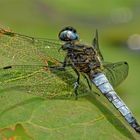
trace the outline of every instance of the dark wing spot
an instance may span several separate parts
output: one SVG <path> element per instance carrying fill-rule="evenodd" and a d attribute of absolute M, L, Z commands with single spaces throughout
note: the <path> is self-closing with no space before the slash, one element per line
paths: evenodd
<path fill-rule="evenodd" d="M 5 66 L 7 67 L 3 67 L 3 69 L 9 69 L 13 67 L 11 66 Z"/>

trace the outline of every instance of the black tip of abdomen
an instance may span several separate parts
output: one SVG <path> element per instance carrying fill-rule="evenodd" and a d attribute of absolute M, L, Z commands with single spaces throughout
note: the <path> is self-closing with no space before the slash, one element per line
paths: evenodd
<path fill-rule="evenodd" d="M 140 134 L 140 126 L 136 120 L 134 120 L 131 124 L 131 125 L 135 130 L 137 132 Z"/>
<path fill-rule="evenodd" d="M 135 131 L 139 133 L 140 135 L 140 126 L 137 126 L 135 129 Z"/>

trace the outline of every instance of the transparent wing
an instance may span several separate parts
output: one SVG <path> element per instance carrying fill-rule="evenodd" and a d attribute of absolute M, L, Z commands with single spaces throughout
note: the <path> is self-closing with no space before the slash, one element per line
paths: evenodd
<path fill-rule="evenodd" d="M 21 92 L 22 90 L 24 94 L 27 93 L 33 95 L 34 95 L 45 98 L 49 98 L 72 97 L 70 96 L 74 95 L 74 87 L 73 83 L 75 82 L 77 76 L 73 70 L 69 67 L 64 70 L 60 70 L 56 66 L 51 65 L 51 67 L 47 66 L 39 65 L 13 65 L 9 66 L 5 66 L 7 67 L 0 68 L 0 89 L 1 93 L 6 90 L 7 91 L 8 89 L 8 92 L 12 93 L 12 90 Z M 79 95 L 87 94 L 89 90 L 87 86 L 82 82 L 80 85 L 79 90 Z"/>
<path fill-rule="evenodd" d="M 62 93 L 59 87 L 63 85 L 64 91 L 67 91 L 62 94 L 70 92 L 71 87 L 69 90 L 67 84 L 62 80 L 61 80 L 64 76 L 64 72 L 61 72 L 62 75 L 61 78 L 55 74 L 56 73 L 50 71 L 48 66 L 59 65 L 61 65 L 60 61 L 63 61 L 63 53 L 59 52 L 58 51 L 62 44 L 58 41 L 57 40 L 47 39 L 35 38 L 4 30 L 5 29 L 0 29 L 0 56 L 1 62 L 0 67 L 10 65 L 10 67 L 1 68 L 0 71 L 0 88 L 4 90 L 5 89 L 13 89 L 26 90 L 24 91 L 32 94 L 36 94 L 40 96 L 50 97 L 55 96 L 59 93 Z M 72 79 L 71 77 L 70 82 Z"/>
<path fill-rule="evenodd" d="M 58 51 L 62 44 L 60 41 L 51 39 L 47 39 L 35 38 L 27 36 L 12 32 L 4 30 L 5 29 L 0 29 L 0 57 L 3 61 L 3 63 L 5 62 L 7 63 L 3 65 L 20 64 L 44 64 L 45 61 L 46 63 L 47 58 L 51 58 L 56 59 L 59 61 L 63 61 L 64 55 L 63 53 Z M 6 59 L 5 57 L 6 55 Z"/>
<path fill-rule="evenodd" d="M 102 61 L 104 60 L 103 56 L 102 55 L 99 47 L 98 36 L 98 31 L 96 30 L 95 36 L 92 43 L 93 46 L 97 51 Z"/>
<path fill-rule="evenodd" d="M 36 95 L 42 97 L 49 98 L 61 96 L 64 96 L 72 94 L 73 90 L 72 84 L 75 78 L 74 75 L 67 70 L 65 71 L 58 70 L 54 68 L 50 68 L 46 66 L 36 65 L 14 65 L 10 66 L 4 67 L 0 69 L 0 88 L 1 92 L 4 90 L 8 90 L 8 88 L 10 93 L 12 89 L 20 91 L 24 91 L 24 93 L 27 93 L 32 95 Z M 62 92 L 63 90 L 63 94 Z"/>
<path fill-rule="evenodd" d="M 127 62 L 119 62 L 115 63 L 108 63 L 104 64 L 104 72 L 113 86 L 115 87 L 119 85 L 121 82 L 125 80 L 128 74 L 129 67 Z"/>

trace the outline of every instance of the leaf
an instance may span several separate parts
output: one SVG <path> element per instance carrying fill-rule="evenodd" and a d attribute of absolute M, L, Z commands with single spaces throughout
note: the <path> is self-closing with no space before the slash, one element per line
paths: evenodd
<path fill-rule="evenodd" d="M 96 139 L 102 139 L 106 140 L 110 139 L 119 140 L 121 139 L 126 140 L 134 140 L 139 138 L 134 131 L 125 121 L 121 116 L 114 108 L 104 97 L 95 95 L 93 91 L 89 91 L 84 79 L 81 79 L 81 85 L 79 89 L 79 97 L 77 101 L 73 95 L 73 84 L 75 80 L 75 75 L 69 68 L 65 71 L 53 71 L 49 72 L 44 70 L 36 73 L 34 72 L 38 70 L 38 68 L 30 69 L 23 67 L 26 69 L 10 69 L 3 72 L 1 68 L 0 79 L 1 83 L 0 88 L 0 138 L 10 138 L 9 135 L 14 139 L 18 139 L 20 135 L 20 139 L 49 140 L 63 139 L 70 140 L 76 140 L 81 139 L 85 140 Z M 41 59 L 39 59 L 40 50 L 32 46 L 29 48 L 31 44 L 24 45 L 20 48 L 13 46 L 10 44 L 5 45 L 5 41 L 1 43 L 4 45 L 0 45 L 0 59 L 2 58 L 3 61 L 1 65 L 2 66 L 17 64 L 42 64 Z M 47 53 L 46 51 L 46 58 L 48 58 Z M 56 57 L 56 53 L 52 54 Z M 94 86 L 92 90 L 95 90 Z M 42 53 L 45 55 L 45 52 Z M 15 44 L 15 42 L 11 42 Z M 10 52 L 7 50 L 11 50 Z"/>

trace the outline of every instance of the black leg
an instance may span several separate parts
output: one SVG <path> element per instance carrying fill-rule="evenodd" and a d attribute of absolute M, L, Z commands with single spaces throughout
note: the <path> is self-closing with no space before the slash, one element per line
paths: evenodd
<path fill-rule="evenodd" d="M 70 65 L 75 72 L 77 76 L 77 80 L 76 81 L 74 84 L 74 88 L 75 98 L 77 101 L 78 97 L 78 91 L 80 78 L 80 74 L 77 70 L 72 64 L 68 64 L 68 57 L 66 56 L 63 63 L 62 68 L 65 69 L 65 67 Z"/>
<path fill-rule="evenodd" d="M 74 66 L 72 66 L 73 69 L 78 77 L 77 78 L 76 82 L 74 84 L 74 92 L 76 97 L 75 98 L 77 101 L 78 97 L 78 91 L 79 85 L 80 81 L 79 83 L 80 79 L 80 74 Z"/>
<path fill-rule="evenodd" d="M 82 74 L 82 76 L 86 79 L 89 89 L 92 90 L 92 88 L 90 84 L 89 80 L 85 74 Z"/>
<path fill-rule="evenodd" d="M 62 63 L 62 66 L 57 69 L 61 70 L 65 70 L 65 68 L 68 64 L 68 57 L 67 55 Z"/>
<path fill-rule="evenodd" d="M 62 66 L 53 66 L 49 67 L 57 70 L 65 70 L 65 68 L 67 65 L 68 61 L 68 57 L 66 56 L 63 62 L 61 62 Z"/>

